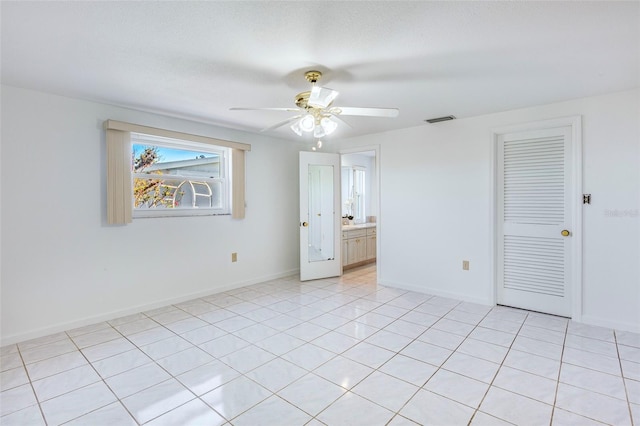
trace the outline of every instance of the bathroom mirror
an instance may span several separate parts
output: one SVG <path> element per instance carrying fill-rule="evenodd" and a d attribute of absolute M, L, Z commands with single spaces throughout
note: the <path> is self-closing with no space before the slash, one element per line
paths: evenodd
<path fill-rule="evenodd" d="M 309 198 L 308 213 L 309 211 L 308 234 L 308 258 L 309 262 L 314 262 L 330 260 L 335 258 L 333 233 L 334 227 L 334 197 L 333 166 L 327 165 L 320 165 L 310 164 L 309 169 L 308 190 Z"/>

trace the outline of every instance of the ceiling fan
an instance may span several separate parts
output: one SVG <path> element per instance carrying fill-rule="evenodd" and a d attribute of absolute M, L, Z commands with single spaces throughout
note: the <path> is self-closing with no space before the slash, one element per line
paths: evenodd
<path fill-rule="evenodd" d="M 346 116 L 360 116 L 393 118 L 398 116 L 399 112 L 398 108 L 381 108 L 343 107 L 333 106 L 333 102 L 340 92 L 324 87 L 315 85 L 322 76 L 322 72 L 313 70 L 305 72 L 304 77 L 311 85 L 311 90 L 299 93 L 295 98 L 295 104 L 297 108 L 291 107 L 253 108 L 238 107 L 230 108 L 230 110 L 260 110 L 296 112 L 296 115 L 262 130 L 267 132 L 290 124 L 291 130 L 300 136 L 306 133 L 312 133 L 315 138 L 320 138 L 333 133 L 336 129 L 339 121 L 350 127 L 341 117 Z"/>

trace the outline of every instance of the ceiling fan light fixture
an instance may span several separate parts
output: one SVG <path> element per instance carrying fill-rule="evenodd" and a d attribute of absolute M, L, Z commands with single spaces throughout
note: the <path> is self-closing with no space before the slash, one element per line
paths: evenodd
<path fill-rule="evenodd" d="M 335 131 L 337 127 L 337 123 L 329 118 L 330 117 L 323 117 L 320 121 L 320 126 L 323 130 L 326 135 L 330 135 L 331 134 Z"/>
<path fill-rule="evenodd" d="M 235 110 L 259 110 L 296 112 L 298 114 L 261 131 L 272 131 L 286 125 L 290 125 L 291 130 L 299 136 L 313 132 L 313 136 L 317 138 L 328 136 L 336 130 L 339 122 L 352 127 L 340 117 L 343 115 L 348 116 L 382 117 L 394 118 L 398 116 L 399 112 L 397 108 L 346 107 L 336 107 L 331 105 L 340 93 L 335 90 L 315 85 L 323 75 L 320 71 L 310 70 L 303 75 L 311 85 L 311 89 L 298 94 L 294 99 L 297 108 L 277 107 L 256 108 L 236 107 L 230 109 Z"/>
<path fill-rule="evenodd" d="M 310 132 L 314 130 L 315 126 L 315 117 L 311 114 L 307 114 L 302 117 L 298 123 L 301 130 L 305 132 Z"/>
<path fill-rule="evenodd" d="M 300 123 L 299 121 L 295 121 L 294 124 L 290 126 L 291 130 L 299 136 L 302 136 L 303 133 L 301 127 L 300 128 Z"/>

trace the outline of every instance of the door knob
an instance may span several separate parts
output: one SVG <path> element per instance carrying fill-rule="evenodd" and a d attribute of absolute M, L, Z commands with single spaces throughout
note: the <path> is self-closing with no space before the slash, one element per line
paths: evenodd
<path fill-rule="evenodd" d="M 562 236 L 566 237 L 570 235 L 570 231 L 568 230 L 562 230 L 561 233 Z"/>
<path fill-rule="evenodd" d="M 308 223 L 306 222 L 302 222 L 302 226 L 304 227 L 308 227 Z"/>

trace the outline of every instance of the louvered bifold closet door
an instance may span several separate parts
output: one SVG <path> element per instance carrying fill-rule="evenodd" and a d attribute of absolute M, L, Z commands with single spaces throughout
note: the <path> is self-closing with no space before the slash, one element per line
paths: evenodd
<path fill-rule="evenodd" d="M 560 234 L 568 225 L 569 207 L 570 135 L 569 129 L 558 128 L 531 132 L 502 135 L 499 141 L 499 198 L 499 227 L 498 243 L 499 267 L 498 303 L 506 305 L 561 315 L 568 315 L 570 307 L 568 290 L 570 254 L 568 240 Z"/>

